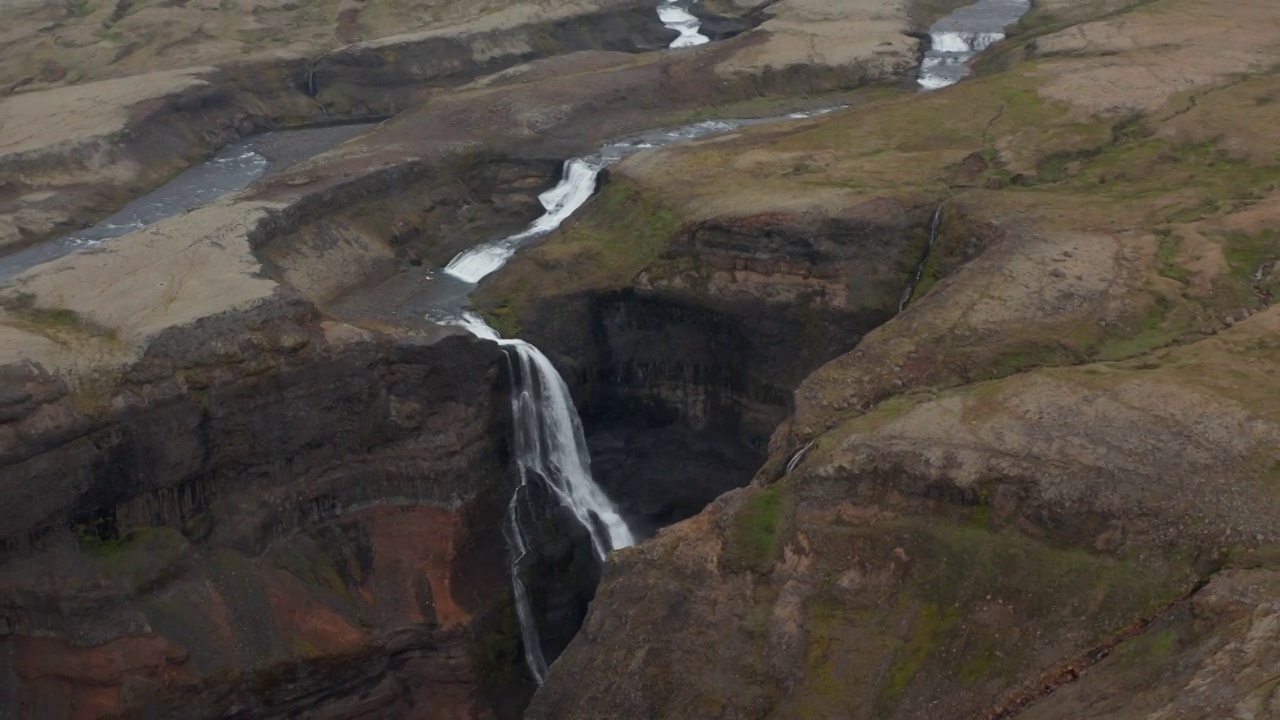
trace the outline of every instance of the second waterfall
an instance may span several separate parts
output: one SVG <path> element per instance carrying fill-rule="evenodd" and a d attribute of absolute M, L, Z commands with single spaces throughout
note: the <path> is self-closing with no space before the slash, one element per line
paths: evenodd
<path fill-rule="evenodd" d="M 540 479 L 563 507 L 568 508 L 589 533 L 595 556 L 602 562 L 609 551 L 634 545 L 636 538 L 612 501 L 592 479 L 584 432 L 567 386 L 547 357 L 531 344 L 517 339 L 503 339 L 475 313 L 465 312 L 457 322 L 477 336 L 497 342 L 506 351 L 511 369 L 511 397 L 518 485 L 509 502 L 504 528 L 511 554 L 511 578 L 526 662 L 539 686 L 543 682 L 547 669 L 535 620 L 522 575 L 531 540 L 523 519 L 529 500 L 529 482 Z"/>

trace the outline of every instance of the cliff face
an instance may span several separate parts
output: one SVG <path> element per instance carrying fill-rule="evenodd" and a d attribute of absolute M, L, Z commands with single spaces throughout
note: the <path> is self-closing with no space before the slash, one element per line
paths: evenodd
<path fill-rule="evenodd" d="M 862 335 L 891 317 L 927 241 L 927 213 L 892 201 L 863 203 L 831 216 L 821 213 L 770 213 L 693 218 L 645 194 L 629 176 L 630 160 L 614 170 L 602 195 L 577 219 L 545 243 L 524 252 L 482 289 L 480 301 L 498 327 L 536 343 L 559 362 L 579 398 L 598 480 L 625 506 L 657 525 L 689 516 L 723 492 L 744 485 L 764 459 L 770 434 L 787 415 L 788 395 L 811 370 L 855 346 Z"/>
<path fill-rule="evenodd" d="M 5 518 L 4 594 L 6 711 L 22 715 L 270 716 L 309 713 L 349 716 L 505 717 L 520 713 L 530 692 L 510 603 L 500 523 L 508 493 L 506 368 L 497 348 L 448 335 L 421 317 L 434 298 L 421 264 L 439 264 L 457 250 L 528 221 L 562 157 L 593 148 L 602 137 L 647 128 L 714 99 L 740 99 L 749 85 L 715 81 L 714 64 L 761 41 L 750 38 L 735 46 L 659 56 L 586 53 L 535 63 L 441 94 L 369 134 L 247 191 L 25 274 L 0 290 L 0 363 L 6 368 L 0 497 L 21 511 Z M 598 572 L 572 522 L 548 510 L 530 583 L 548 656 L 568 645 L 590 603 Z M 238 67 L 175 73 L 177 104 L 217 125 L 242 100 L 277 89 L 297 101 L 298 64 L 291 60 L 259 76 Z M 436 69 L 404 60 L 412 43 L 440 41 L 429 35 L 353 48 L 341 56 L 370 73 L 389 73 L 418 89 Z M 165 87 L 130 104 L 137 82 L 93 118 L 129 134 L 134 110 L 157 122 L 175 120 Z M 716 485 L 680 500 L 674 515 L 691 514 L 727 485 Z M 445 85 L 496 66 L 487 61 L 438 76 Z M 4 188 L 22 202 L 58 202 L 25 186 Z M 144 169 L 162 166 L 171 143 L 160 137 Z M 323 64 L 314 68 L 319 98 L 335 87 Z M 209 78 L 236 89 L 204 104 Z M 754 421 L 755 458 L 776 416 L 772 422 Z M 733 484 L 745 483 L 754 459 L 739 463 Z M 583 38 L 599 30 L 583 24 L 562 31 Z M 348 87 L 381 97 L 372 79 Z M 83 140 L 113 147 L 113 135 L 99 133 Z"/>
<path fill-rule="evenodd" d="M 654 525 L 688 518 L 611 560 L 599 590 L 578 528 L 542 502 L 531 587 L 548 657 L 567 647 L 528 710 L 529 717 L 1265 717 L 1276 705 L 1277 452 L 1277 259 L 1275 10 L 1268 2 L 1044 0 L 977 78 L 936 95 L 869 90 L 848 110 L 639 155 L 618 166 L 583 214 L 489 280 L 479 298 L 495 327 L 543 347 L 570 380 L 586 418 L 598 476 L 626 510 Z M 488 47 L 474 36 L 466 48 L 428 33 L 282 64 L 263 78 L 179 71 L 174 92 L 206 99 L 220 139 L 260 120 L 202 93 L 208 76 L 264 84 L 311 108 L 357 113 L 433 97 L 369 135 L 241 194 L 51 265 L 0 290 L 0 502 L 15 510 L 0 520 L 5 712 L 21 715 L 514 717 L 531 694 L 508 595 L 500 520 L 508 494 L 506 369 L 499 350 L 423 321 L 434 292 L 421 266 L 528 219 L 558 160 L 615 136 L 770 91 L 824 90 L 895 78 L 913 59 L 905 10 L 885 2 L 779 4 L 761 29 L 705 49 L 641 56 L 593 52 L 524 65 L 443 93 L 436 88 L 553 48 L 555 38 L 601 39 L 601 28 L 562 23 Z M 167 91 L 145 97 L 138 111 L 195 119 L 203 101 L 166 107 Z M 30 186 L 0 188 L 23 203 L 56 202 Z M 931 216 L 942 207 L 939 237 L 926 254 Z M 608 24 L 607 37 L 633 42 L 628 25 Z"/>
<path fill-rule="evenodd" d="M 503 710 L 519 695 L 519 677 L 500 696 L 485 693 L 504 677 L 508 641 L 494 616 L 505 594 L 505 549 L 498 524 L 505 498 L 507 413 L 504 361 L 496 347 L 458 336 L 427 345 L 424 338 L 374 334 L 323 320 L 296 303 L 169 331 L 110 386 L 69 388 L 30 367 L 6 406 L 3 489 L 6 506 L 3 575 L 9 712 L 24 716 L 94 717 L 110 713 L 208 716 L 239 712 L 280 716 L 319 707 L 335 713 L 458 717 Z"/>
<path fill-rule="evenodd" d="M 1274 119 L 1275 69 L 1258 60 L 1276 47 L 1263 29 L 1235 37 L 1225 56 L 1210 39 L 1247 19 L 1273 29 L 1276 17 L 1260 3 L 1240 3 L 1230 23 L 1198 0 L 1165 0 L 1117 10 L 1074 29 L 1100 6 L 1042 3 L 979 77 L 942 93 L 875 101 L 786 129 L 759 129 L 635 158 L 617 169 L 633 194 L 687 222 L 804 211 L 831 217 L 873 201 L 943 211 L 939 236 L 909 306 L 802 380 L 752 482 L 612 561 L 583 627 L 533 699 L 527 717 L 919 718 L 1092 717 L 1265 717 L 1275 713 L 1277 533 L 1277 331 L 1276 143 L 1262 131 Z M 566 245 L 572 226 L 529 255 L 551 278 L 522 284 L 517 261 L 484 292 L 518 288 L 528 296 L 492 311 L 537 330 L 539 306 L 557 307 L 582 272 L 578 254 L 618 267 L 628 283 L 672 291 L 663 248 L 632 263 L 635 244 Z M 794 286 L 789 266 L 742 263 L 729 275 L 764 297 Z M 685 285 L 709 307 L 729 289 L 715 281 L 717 236 L 701 283 Z M 1138 79 L 1157 55 L 1166 74 L 1155 86 Z M 764 246 L 788 247 L 785 235 Z"/>

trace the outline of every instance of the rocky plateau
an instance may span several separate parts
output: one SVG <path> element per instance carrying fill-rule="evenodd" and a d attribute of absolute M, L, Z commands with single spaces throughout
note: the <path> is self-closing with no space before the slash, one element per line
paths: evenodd
<path fill-rule="evenodd" d="M 704 0 L 691 8 L 714 42 L 675 50 L 652 2 L 208 2 L 0 1 L 0 255 L 86 227 L 238 138 L 260 131 L 366 118 L 379 124 L 321 154 L 280 167 L 248 188 L 0 283 L 0 658 L 0 717 L 829 718 L 1280 718 L 1280 176 L 1280 9 L 1270 0 L 1039 0 L 955 87 L 920 94 L 914 78 L 932 23 L 966 2 L 946 0 Z M 582 529 L 543 490 L 528 583 L 551 670 L 540 686 L 525 665 L 502 521 L 514 487 L 510 357 L 497 345 L 427 318 L 433 307 L 467 302 L 498 331 L 540 347 L 570 385 L 598 481 L 644 538 L 596 565 Z M 583 210 L 464 295 L 438 270 L 459 252 L 527 226 L 567 159 L 651 128 L 741 116 L 778 119 L 634 155 L 607 169 Z"/>

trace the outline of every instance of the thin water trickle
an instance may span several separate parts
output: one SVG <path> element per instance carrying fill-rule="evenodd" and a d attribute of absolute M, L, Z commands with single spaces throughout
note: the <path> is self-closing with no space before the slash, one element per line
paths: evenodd
<path fill-rule="evenodd" d="M 898 305 L 898 312 L 901 313 L 909 303 L 920 281 L 933 249 L 939 231 L 942 214 L 942 204 L 935 209 L 932 217 L 929 236 L 924 253 L 916 267 L 912 279 L 904 290 Z"/>
<path fill-rule="evenodd" d="M 799 464 L 807 452 L 812 448 L 814 441 L 812 440 L 797 450 L 789 460 L 785 467 L 784 476 L 791 474 Z"/>

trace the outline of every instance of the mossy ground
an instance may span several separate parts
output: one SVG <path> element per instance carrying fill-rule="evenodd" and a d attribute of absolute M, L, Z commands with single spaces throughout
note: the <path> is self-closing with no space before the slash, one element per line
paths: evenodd
<path fill-rule="evenodd" d="M 675 239 L 683 221 L 677 211 L 625 179 L 611 182 L 589 203 L 582 213 L 543 243 L 523 251 L 509 266 L 479 289 L 477 302 L 500 332 L 517 329 L 520 318 L 538 298 L 628 287 L 637 274 L 659 258 L 670 242 Z"/>
<path fill-rule="evenodd" d="M 777 485 L 761 490 L 752 490 L 734 517 L 733 553 L 737 562 L 746 567 L 765 570 L 772 566 L 777 549 L 779 534 L 783 527 L 788 507 L 781 490 Z"/>
<path fill-rule="evenodd" d="M 860 567 L 868 578 L 851 601 L 849 586 L 833 582 L 808 602 L 806 621 L 808 651 L 803 686 L 781 706 L 779 717 L 910 716 L 932 688 L 945 687 L 967 702 L 991 703 L 1001 688 L 1075 642 L 1099 642 L 1129 623 L 1129 617 L 1146 617 L 1185 592 L 1193 576 L 1188 566 L 1144 563 L 1140 558 L 1116 558 L 987 528 L 983 519 L 962 514 L 954 519 L 906 517 L 873 524 L 804 525 L 814 544 L 814 558 L 842 557 L 838 565 Z M 878 587 L 874 579 L 890 572 L 877 567 L 887 559 L 901 574 L 893 584 Z M 1065 627 L 1072 627 L 1070 639 L 1058 634 Z"/>

